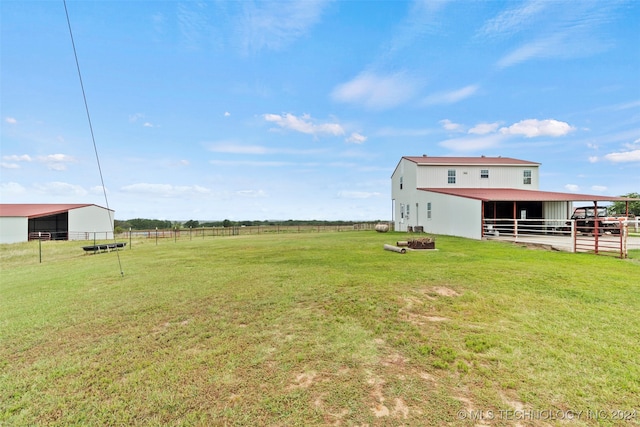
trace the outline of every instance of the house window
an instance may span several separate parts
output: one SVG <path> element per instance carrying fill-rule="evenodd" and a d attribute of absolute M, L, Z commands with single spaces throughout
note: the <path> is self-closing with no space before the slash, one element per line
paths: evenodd
<path fill-rule="evenodd" d="M 408 203 L 406 206 L 406 218 L 409 219 L 410 210 L 410 206 Z"/>
<path fill-rule="evenodd" d="M 448 170 L 448 184 L 455 184 L 456 182 L 456 170 Z"/>
<path fill-rule="evenodd" d="M 404 217 L 404 204 L 401 204 L 400 207 L 401 218 L 403 219 Z"/>
<path fill-rule="evenodd" d="M 482 169 L 480 172 L 480 178 L 483 179 L 488 179 L 489 177 L 489 170 L 487 169 Z"/>
<path fill-rule="evenodd" d="M 400 180 L 400 188 L 402 191 L 403 187 L 403 178 L 401 175 Z"/>
<path fill-rule="evenodd" d="M 531 170 L 524 170 L 523 175 L 523 183 L 529 185 L 532 183 L 532 177 Z"/>
<path fill-rule="evenodd" d="M 431 203 L 432 202 L 428 202 L 427 205 L 427 219 L 430 220 L 432 218 Z"/>

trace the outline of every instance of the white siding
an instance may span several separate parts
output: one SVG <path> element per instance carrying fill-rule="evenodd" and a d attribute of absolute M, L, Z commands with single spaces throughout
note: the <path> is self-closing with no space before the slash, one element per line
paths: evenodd
<path fill-rule="evenodd" d="M 420 195 L 420 205 L 425 207 L 421 209 L 421 225 L 423 225 L 425 232 L 430 233 L 463 237 L 475 239 L 481 239 L 481 213 L 482 203 L 478 200 L 464 198 L 425 191 L 422 191 Z M 429 202 L 431 203 L 431 219 L 426 219 L 427 211 L 426 207 Z"/>
<path fill-rule="evenodd" d="M 544 218 L 549 219 L 566 219 L 570 217 L 571 213 L 571 203 L 566 201 L 559 201 L 555 202 L 544 202 L 544 210 L 543 214 Z"/>
<path fill-rule="evenodd" d="M 415 225 L 414 215 L 415 217 L 416 189 L 416 175 L 417 165 L 412 162 L 402 158 L 392 177 L 392 200 L 394 200 L 394 210 L 393 214 L 394 222 L 394 229 L 397 231 L 406 231 L 408 226 Z M 409 205 L 409 217 L 406 216 L 406 206 Z M 399 187 L 402 179 L 402 189 Z"/>
<path fill-rule="evenodd" d="M 567 218 L 571 217 L 571 202 L 565 201 L 559 201 L 555 202 L 543 202 L 543 217 L 547 220 L 558 220 L 556 221 L 550 221 L 546 222 L 547 227 L 555 228 L 564 226 Z"/>
<path fill-rule="evenodd" d="M 25 217 L 0 217 L 0 244 L 11 243 L 24 242 L 28 241 L 28 219 Z"/>
<path fill-rule="evenodd" d="M 538 165 L 528 166 L 501 166 L 491 165 L 487 166 L 475 165 L 470 166 L 462 165 L 423 165 L 418 168 L 416 183 L 416 187 L 421 188 L 510 188 L 519 189 L 538 190 L 539 180 Z M 456 170 L 456 183 L 452 184 L 448 183 L 448 170 Z M 531 184 L 524 184 L 524 170 L 531 170 Z M 481 170 L 489 170 L 489 178 L 481 178 Z"/>
<path fill-rule="evenodd" d="M 94 205 L 70 210 L 68 215 L 69 235 L 69 240 L 89 240 L 94 238 L 93 233 L 96 233 L 96 239 L 113 239 L 113 225 L 114 213 L 104 208 Z"/>

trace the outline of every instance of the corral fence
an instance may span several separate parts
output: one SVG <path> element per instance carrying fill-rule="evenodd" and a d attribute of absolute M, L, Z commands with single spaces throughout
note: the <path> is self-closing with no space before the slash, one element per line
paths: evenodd
<path fill-rule="evenodd" d="M 611 227 L 586 226 L 578 223 L 574 220 L 557 219 L 483 219 L 483 237 L 489 239 L 507 240 L 518 242 L 549 246 L 556 249 L 574 252 L 582 252 L 615 256 L 622 258 L 627 258 L 628 252 L 628 239 L 630 231 L 634 232 L 639 229 L 637 221 L 622 221 Z"/>
<path fill-rule="evenodd" d="M 179 228 L 139 230 L 130 230 L 117 234 L 117 237 L 124 238 L 171 239 L 175 240 L 184 239 L 201 239 L 209 237 L 235 236 L 246 235 L 302 233 L 317 233 L 332 232 L 355 231 L 366 231 L 375 230 L 376 223 L 357 223 L 359 224 L 341 225 L 269 225 L 247 226 Z"/>
<path fill-rule="evenodd" d="M 43 232 L 28 232 L 28 241 L 37 240 L 45 241 L 54 240 L 68 240 L 73 241 L 80 240 L 78 241 L 87 240 L 106 240 L 113 239 L 113 232 L 111 231 L 72 232 L 63 231 L 63 232 L 41 231 Z"/>

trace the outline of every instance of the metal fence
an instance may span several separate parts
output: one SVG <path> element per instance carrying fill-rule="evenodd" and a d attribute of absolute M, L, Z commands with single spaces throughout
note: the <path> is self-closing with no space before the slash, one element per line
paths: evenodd
<path fill-rule="evenodd" d="M 171 239 L 177 240 L 180 239 L 192 239 L 212 237 L 269 234 L 310 233 L 339 232 L 346 231 L 367 231 L 374 230 L 377 223 L 360 223 L 349 225 L 270 225 L 248 226 L 216 227 L 177 228 L 169 229 L 131 230 L 125 231 L 115 235 L 119 238 L 126 238 Z"/>
<path fill-rule="evenodd" d="M 108 240 L 113 239 L 113 231 L 103 231 L 81 232 L 73 231 L 69 232 L 67 231 L 61 232 L 40 231 L 36 232 L 28 232 L 28 241 L 35 240 L 47 241 L 50 240 L 68 240 L 72 241 L 79 240 L 81 241 L 86 240 Z"/>
<path fill-rule="evenodd" d="M 578 225 L 575 220 L 556 219 L 484 219 L 483 237 L 489 239 L 496 239 L 550 246 L 560 250 L 575 252 L 585 252 L 603 255 L 612 255 L 625 259 L 628 254 L 628 246 L 629 231 L 633 231 L 638 229 L 637 221 L 622 221 L 614 227 L 609 228 L 593 226 Z"/>

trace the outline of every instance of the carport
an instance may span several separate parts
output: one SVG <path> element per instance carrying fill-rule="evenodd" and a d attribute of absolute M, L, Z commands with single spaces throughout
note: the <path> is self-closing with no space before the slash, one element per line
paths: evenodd
<path fill-rule="evenodd" d="M 567 233 L 571 233 L 571 227 L 566 225 L 573 211 L 574 204 L 599 207 L 606 202 L 625 202 L 628 213 L 628 202 L 635 200 L 630 198 L 596 195 L 528 190 L 515 189 L 469 188 L 456 189 L 440 188 L 430 188 L 423 190 L 449 196 L 453 196 L 481 202 L 480 213 L 481 218 L 479 234 L 483 238 L 496 238 L 517 240 L 525 235 L 567 237 Z M 598 251 L 598 238 L 595 237 L 595 251 Z M 569 243 L 575 248 L 577 243 L 574 241 Z M 601 239 L 603 243 L 611 239 Z"/>

